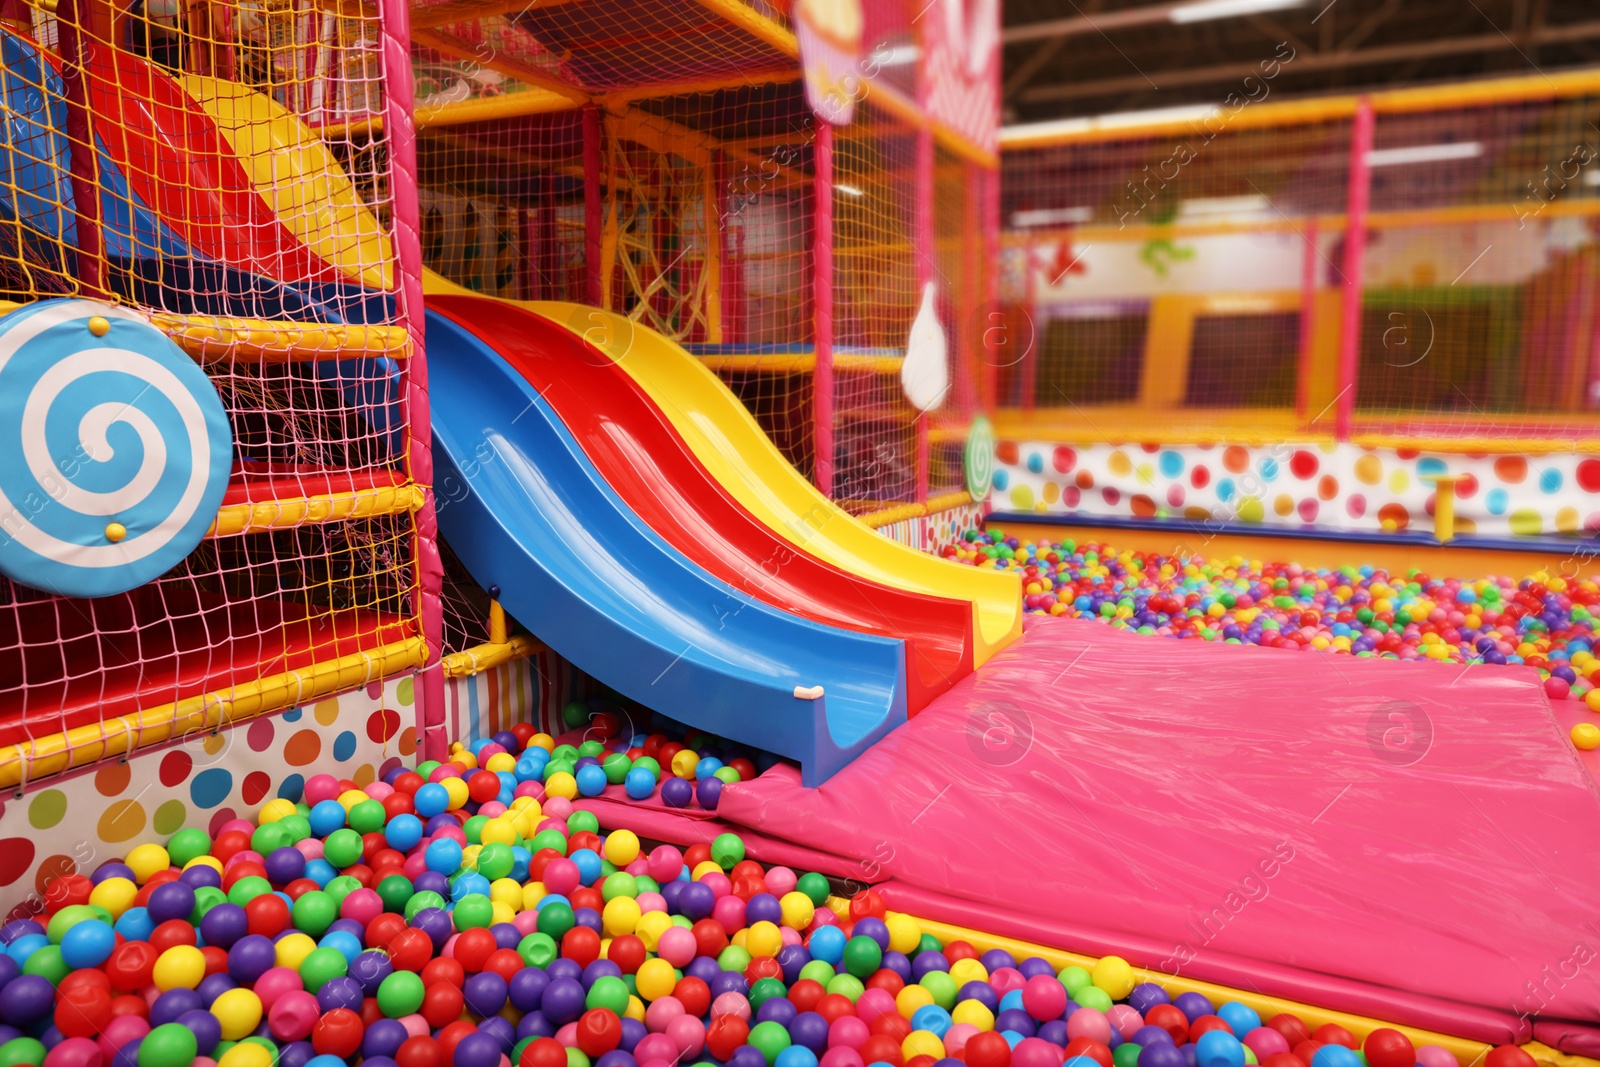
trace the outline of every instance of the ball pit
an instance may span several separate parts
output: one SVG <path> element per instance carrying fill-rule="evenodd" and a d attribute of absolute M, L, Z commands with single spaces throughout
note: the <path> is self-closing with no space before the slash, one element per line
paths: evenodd
<path fill-rule="evenodd" d="M 1026 612 L 1096 619 L 1115 628 L 1162 636 L 1369 657 L 1450 663 L 1526 664 L 1538 668 L 1552 699 L 1578 699 L 1600 713 L 1600 659 L 1594 654 L 1600 585 L 1591 579 L 1570 580 L 1541 571 L 1516 581 L 1502 576 L 1470 581 L 1411 571 L 1401 577 L 1367 565 L 1328 569 L 1231 557 L 1225 560 L 1118 550 L 1101 542 L 1023 541 L 997 530 L 986 533 L 970 530 L 962 542 L 944 549 L 946 558 L 1022 573 Z"/>

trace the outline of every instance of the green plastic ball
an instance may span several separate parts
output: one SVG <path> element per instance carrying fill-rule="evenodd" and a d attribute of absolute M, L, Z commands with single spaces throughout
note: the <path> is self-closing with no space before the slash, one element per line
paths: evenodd
<path fill-rule="evenodd" d="M 814 981 L 825 987 L 835 977 L 836 973 L 833 967 L 824 960 L 812 960 L 802 967 L 799 978 Z"/>
<path fill-rule="evenodd" d="M 621 1017 L 628 1007 L 629 990 L 620 977 L 605 975 L 596 979 L 588 992 L 586 999 L 586 1009 L 606 1009 Z"/>
<path fill-rule="evenodd" d="M 320 890 L 310 890 L 295 900 L 291 908 L 292 920 L 296 929 L 313 937 L 320 937 L 338 917 L 339 907 L 327 893 Z"/>
<path fill-rule="evenodd" d="M 428 760 L 419 764 L 416 769 L 416 773 L 420 775 L 426 781 L 433 771 L 441 765 L 440 761 L 432 760 Z"/>
<path fill-rule="evenodd" d="M 1091 986 L 1075 993 L 1072 998 L 1083 1007 L 1091 1007 L 1102 1012 L 1109 1011 L 1112 1005 L 1112 998 L 1103 990 L 1095 986 Z"/>
<path fill-rule="evenodd" d="M 537 832 L 528 844 L 531 852 L 535 853 L 544 848 L 551 848 L 563 856 L 567 855 L 568 848 L 566 836 L 556 829 L 548 829 Z"/>
<path fill-rule="evenodd" d="M 172 863 L 181 868 L 194 859 L 209 853 L 212 843 L 211 839 L 205 831 L 197 827 L 191 827 L 180 830 L 169 839 L 166 846 Z"/>
<path fill-rule="evenodd" d="M 771 1020 L 757 1023 L 748 1034 L 747 1043 L 762 1053 L 769 1067 L 774 1064 L 779 1054 L 791 1045 L 791 1039 L 787 1030 L 780 1024 Z"/>
<path fill-rule="evenodd" d="M 417 974 L 407 971 L 395 971 L 383 979 L 379 987 L 376 998 L 380 1009 L 387 1018 L 399 1018 L 415 1013 L 421 1006 L 425 992 L 422 980 Z"/>
<path fill-rule="evenodd" d="M 600 827 L 598 818 L 593 812 L 582 810 L 575 810 L 566 819 L 570 833 L 587 832 L 598 833 Z"/>
<path fill-rule="evenodd" d="M 344 900 L 349 894 L 362 887 L 361 882 L 353 876 L 347 875 L 340 875 L 330 880 L 323 890 L 337 905 L 342 905 Z"/>
<path fill-rule="evenodd" d="M 948 1011 L 954 1007 L 959 991 L 957 983 L 948 972 L 934 971 L 925 975 L 918 983 L 932 995 L 936 1004 Z"/>
<path fill-rule="evenodd" d="M 1092 974 L 1086 969 L 1079 966 L 1069 966 L 1058 972 L 1058 978 L 1070 995 L 1093 985 Z"/>
<path fill-rule="evenodd" d="M 660 763 L 652 757 L 646 756 L 641 756 L 633 762 L 633 768 L 643 768 L 649 770 L 659 778 L 661 776 L 662 770 Z"/>
<path fill-rule="evenodd" d="M 363 853 L 363 842 L 361 834 L 353 829 L 346 827 L 334 831 L 324 840 L 324 857 L 328 863 L 339 869 L 347 868 L 361 861 Z"/>
<path fill-rule="evenodd" d="M 578 757 L 578 751 L 576 747 L 570 744 L 562 744 L 555 747 L 551 753 L 551 758 L 566 760 L 575 763 Z"/>
<path fill-rule="evenodd" d="M 846 971 L 858 978 L 864 979 L 870 976 L 879 969 L 882 959 L 882 949 L 872 938 L 859 935 L 848 939 L 843 952 L 843 963 Z"/>
<path fill-rule="evenodd" d="M 304 813 L 296 813 L 279 820 L 276 825 L 282 827 L 285 832 L 289 834 L 291 844 L 310 838 L 312 834 L 309 820 Z"/>
<path fill-rule="evenodd" d="M 609 784 L 615 785 L 622 784 L 628 772 L 631 768 L 631 762 L 624 753 L 615 753 L 603 758 L 601 765 Z"/>
<path fill-rule="evenodd" d="M 51 944 L 59 944 L 66 932 L 78 923 L 100 917 L 90 905 L 67 905 L 51 917 L 46 928 L 47 937 Z"/>
<path fill-rule="evenodd" d="M 446 902 L 441 894 L 431 891 L 420 891 L 413 894 L 406 904 L 403 915 L 409 923 L 419 911 L 429 908 L 445 908 Z"/>
<path fill-rule="evenodd" d="M 570 1047 L 566 1049 L 567 1059 L 567 1067 L 591 1067 L 591 1062 L 589 1058 L 581 1049 L 574 1047 Z"/>
<path fill-rule="evenodd" d="M 723 971 L 732 971 L 742 973 L 748 968 L 751 958 L 750 953 L 740 946 L 730 944 L 721 951 L 716 962 Z"/>
<path fill-rule="evenodd" d="M 453 917 L 456 929 L 462 931 L 473 928 L 488 928 L 493 922 L 493 904 L 487 896 L 480 894 L 469 894 L 456 902 L 453 912 Z"/>
<path fill-rule="evenodd" d="M 388 818 L 381 801 L 370 799 L 355 804 L 351 809 L 348 816 L 349 827 L 362 834 L 377 832 L 383 828 Z"/>
<path fill-rule="evenodd" d="M 591 739 L 583 742 L 577 747 L 578 758 L 597 757 L 603 753 L 604 749 L 604 745 L 600 740 Z"/>
<path fill-rule="evenodd" d="M 409 878 L 399 874 L 394 874 L 386 877 L 379 882 L 376 889 L 386 912 L 400 913 L 404 908 L 406 903 L 415 891 L 413 884 Z"/>
<path fill-rule="evenodd" d="M 635 883 L 638 893 L 653 892 L 660 892 L 661 888 L 659 884 L 656 880 L 646 875 L 635 876 Z"/>
<path fill-rule="evenodd" d="M 796 883 L 796 890 L 806 895 L 811 901 L 814 906 L 822 906 L 828 900 L 831 890 L 828 880 L 824 875 L 816 872 L 810 872 L 801 876 Z"/>
<path fill-rule="evenodd" d="M 206 914 L 215 907 L 227 901 L 226 895 L 219 887 L 207 886 L 201 886 L 195 890 L 195 906 L 191 914 L 190 920 L 192 924 L 198 926 Z"/>
<path fill-rule="evenodd" d="M 1130 1041 L 1118 1046 L 1113 1052 L 1114 1067 L 1137 1067 L 1139 1057 L 1143 1047 Z"/>
<path fill-rule="evenodd" d="M 53 986 L 58 985 L 72 969 L 63 959 L 60 947 L 56 945 L 46 945 L 36 950 L 28 956 L 22 967 L 22 974 L 45 977 Z"/>
<path fill-rule="evenodd" d="M 292 844 L 288 831 L 276 822 L 258 826 L 251 837 L 251 849 L 265 857 L 277 849 Z"/>
<path fill-rule="evenodd" d="M 140 1041 L 137 1056 L 138 1067 L 186 1067 L 194 1061 L 198 1053 L 196 1033 L 175 1022 L 154 1027 Z"/>
<path fill-rule="evenodd" d="M 750 986 L 748 997 L 751 1008 L 758 1010 L 768 1000 L 783 998 L 787 996 L 787 990 L 782 981 L 776 978 L 762 978 Z"/>
<path fill-rule="evenodd" d="M 606 876 L 601 886 L 602 900 L 608 903 L 618 897 L 637 897 L 641 891 L 635 877 L 620 871 Z"/>
<path fill-rule="evenodd" d="M 588 721 L 589 709 L 583 701 L 574 700 L 568 702 L 563 708 L 563 722 L 567 728 L 575 728 L 583 725 Z"/>
<path fill-rule="evenodd" d="M 734 833 L 725 833 L 716 837 L 711 844 L 711 859 L 725 870 L 729 870 L 745 858 L 745 848 L 741 839 Z"/>
<path fill-rule="evenodd" d="M 573 910 L 569 904 L 563 901 L 556 901 L 541 908 L 538 913 L 537 922 L 537 930 L 558 941 L 576 924 Z"/>
<path fill-rule="evenodd" d="M 489 821 L 487 817 L 482 815 L 474 815 L 467 819 L 462 828 L 469 844 L 482 844 L 481 836 L 483 828 Z"/>
<path fill-rule="evenodd" d="M 331 947 L 320 947 L 310 952 L 301 963 L 299 969 L 300 978 L 306 990 L 316 994 L 324 985 L 333 978 L 345 976 L 348 971 L 348 961 L 340 951 Z"/>
<path fill-rule="evenodd" d="M 853 1003 L 858 999 L 864 990 L 864 986 L 861 980 L 850 974 L 837 974 L 825 987 L 826 993 L 843 995 Z"/>
<path fill-rule="evenodd" d="M 557 958 L 559 951 L 556 941 L 547 934 L 538 932 L 527 934 L 518 944 L 517 951 L 527 966 L 545 968 Z"/>
<path fill-rule="evenodd" d="M 252 875 L 247 875 L 234 883 L 227 893 L 229 902 L 242 907 L 255 898 L 272 892 L 271 884 L 263 877 Z"/>
<path fill-rule="evenodd" d="M 483 846 L 478 855 L 476 863 L 478 872 L 484 877 L 492 881 L 508 877 L 515 864 L 515 856 L 510 845 L 496 842 Z"/>
<path fill-rule="evenodd" d="M 714 777 L 725 784 L 735 784 L 742 780 L 738 771 L 730 767 L 725 766 L 716 770 L 713 774 Z"/>
<path fill-rule="evenodd" d="M 42 1043 L 31 1037 L 19 1037 L 0 1045 L 0 1067 L 39 1067 L 43 1063 L 46 1051 Z"/>

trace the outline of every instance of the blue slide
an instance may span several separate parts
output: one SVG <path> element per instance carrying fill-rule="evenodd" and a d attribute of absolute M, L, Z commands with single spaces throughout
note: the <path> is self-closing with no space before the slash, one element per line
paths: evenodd
<path fill-rule="evenodd" d="M 604 481 L 577 442 L 534 388 L 483 342 L 442 315 L 429 312 L 426 325 L 440 531 L 480 585 L 495 589 L 508 613 L 559 654 L 628 698 L 694 727 L 797 760 L 806 786 L 818 785 L 906 718 L 904 642 L 820 625 L 751 599 L 705 572 L 655 534 Z M 822 688 L 813 700 L 795 693 Z"/>

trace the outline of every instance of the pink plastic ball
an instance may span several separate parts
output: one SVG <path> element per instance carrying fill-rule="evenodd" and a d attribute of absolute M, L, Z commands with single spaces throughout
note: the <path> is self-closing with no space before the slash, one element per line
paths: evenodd
<path fill-rule="evenodd" d="M 1096 1009 L 1084 1007 L 1075 1011 L 1067 1018 L 1067 1033 L 1069 1038 L 1085 1037 L 1103 1044 L 1109 1044 L 1112 1028 L 1110 1022 L 1105 1014 Z"/>
<path fill-rule="evenodd" d="M 256 980 L 254 991 L 265 1009 L 269 1012 L 278 999 L 285 994 L 303 990 L 303 984 L 299 975 L 294 969 L 279 966 L 271 968 Z"/>
<path fill-rule="evenodd" d="M 293 847 L 308 861 L 323 858 L 324 852 L 324 846 L 322 841 L 315 838 L 307 838 L 295 843 Z"/>
<path fill-rule="evenodd" d="M 658 1060 L 674 1063 L 677 1058 L 677 1049 L 672 1039 L 663 1033 L 651 1033 L 640 1039 L 634 1050 L 635 1058 L 642 1064 L 651 1060 Z"/>
<path fill-rule="evenodd" d="M 244 849 L 232 855 L 224 865 L 224 871 L 239 863 L 249 862 L 263 865 L 264 859 L 259 853 L 252 850 Z"/>
<path fill-rule="evenodd" d="M 464 831 L 459 825 L 449 824 L 443 826 L 431 837 L 430 841 L 448 838 L 465 847 L 469 843 Z"/>
<path fill-rule="evenodd" d="M 672 845 L 659 845 L 649 853 L 647 862 L 649 875 L 659 883 L 665 883 L 676 878 L 684 863 L 682 852 Z"/>
<path fill-rule="evenodd" d="M 142 1017 L 134 1015 L 115 1016 L 103 1029 L 97 1043 L 103 1055 L 109 1060 L 115 1055 L 116 1050 L 131 1041 L 142 1037 L 149 1032 L 148 1022 Z"/>
<path fill-rule="evenodd" d="M 636 900 L 642 912 L 664 912 L 668 911 L 667 903 L 662 895 L 653 891 L 647 891 L 639 894 Z"/>
<path fill-rule="evenodd" d="M 651 1032 L 659 1033 L 664 1031 L 673 1019 L 684 1016 L 685 1010 L 682 1004 L 676 997 L 669 995 L 657 999 L 646 1009 L 644 1022 Z"/>
<path fill-rule="evenodd" d="M 1067 1000 L 1065 988 L 1059 980 L 1049 975 L 1037 975 L 1026 981 L 1022 991 L 1023 1006 L 1031 1017 L 1041 1022 L 1059 1018 L 1065 1009 Z"/>
<path fill-rule="evenodd" d="M 1012 1049 L 1011 1067 L 1060 1067 L 1064 1057 L 1064 1049 L 1038 1037 L 1026 1037 Z"/>
<path fill-rule="evenodd" d="M 402 865 L 402 871 L 406 877 L 414 880 L 423 873 L 427 871 L 426 860 L 422 846 L 420 845 L 408 855 Z"/>
<path fill-rule="evenodd" d="M 647 1060 L 643 1060 L 639 1061 L 639 1067 L 677 1067 L 675 1060 L 662 1056 L 657 1056 Z"/>
<path fill-rule="evenodd" d="M 623 868 L 624 872 L 636 878 L 649 875 L 649 860 L 644 856 L 638 856 L 625 867 Z"/>
<path fill-rule="evenodd" d="M 674 1043 L 681 1056 L 687 1059 L 691 1059 L 699 1054 L 705 1043 L 705 1026 L 698 1018 L 685 1014 L 671 1020 L 666 1027 L 665 1033 Z"/>
<path fill-rule="evenodd" d="M 340 914 L 342 918 L 354 920 L 366 925 L 383 912 L 383 901 L 377 892 L 370 888 L 363 887 L 349 892 L 340 906 Z"/>
<path fill-rule="evenodd" d="M 581 885 L 581 874 L 576 863 L 564 857 L 557 857 L 550 860 L 544 869 L 543 882 L 548 892 L 565 895 L 569 895 Z"/>
<path fill-rule="evenodd" d="M 867 988 L 858 996 L 856 1003 L 856 1014 L 869 1025 L 881 1015 L 898 1015 L 898 1009 L 893 995 L 881 988 Z"/>
<path fill-rule="evenodd" d="M 720 871 L 713 871 L 706 874 L 700 881 L 710 887 L 716 897 L 724 897 L 732 892 L 731 880 Z"/>
<path fill-rule="evenodd" d="M 1544 681 L 1544 688 L 1546 693 L 1551 699 L 1560 700 L 1566 700 L 1570 693 L 1570 684 L 1564 679 L 1553 675 Z"/>
<path fill-rule="evenodd" d="M 946 1032 L 943 1040 L 947 1054 L 957 1056 L 963 1051 L 967 1042 L 980 1031 L 973 1024 L 965 1023 L 959 1023 L 951 1026 Z"/>
<path fill-rule="evenodd" d="M 712 919 L 718 923 L 730 937 L 744 926 L 746 909 L 745 900 L 730 894 L 717 899 L 714 904 L 711 915 Z"/>
<path fill-rule="evenodd" d="M 1008 967 L 1001 967 L 992 972 L 989 978 L 989 983 L 1001 997 L 1012 991 L 1021 989 L 1026 981 L 1018 970 Z"/>
<path fill-rule="evenodd" d="M 1120 1033 L 1124 1040 L 1130 1039 L 1144 1024 L 1143 1019 L 1139 1012 L 1127 1004 L 1114 1004 L 1106 1014 L 1109 1022 Z"/>
<path fill-rule="evenodd" d="M 780 898 L 790 892 L 794 891 L 798 881 L 798 876 L 789 868 L 782 866 L 778 866 L 767 871 L 764 879 L 769 893 Z"/>
<path fill-rule="evenodd" d="M 1264 1026 L 1255 1028 L 1245 1035 L 1242 1043 L 1254 1053 L 1258 1061 L 1263 1061 L 1270 1055 L 1290 1052 L 1290 1047 L 1286 1038 L 1276 1030 Z"/>
<path fill-rule="evenodd" d="M 43 1067 L 100 1067 L 105 1061 L 104 1055 L 95 1041 L 85 1037 L 72 1037 L 61 1041 L 46 1054 Z"/>
<path fill-rule="evenodd" d="M 783 946 L 798 945 L 802 944 L 802 939 L 799 932 L 790 927 L 784 926 L 780 928 L 780 936 Z"/>
<path fill-rule="evenodd" d="M 537 931 L 538 914 L 536 910 L 528 909 L 516 913 L 510 923 L 524 936 Z"/>
<path fill-rule="evenodd" d="M 439 955 L 454 958 L 454 946 L 459 938 L 459 931 L 450 935 L 440 950 Z"/>
<path fill-rule="evenodd" d="M 304 788 L 304 798 L 306 803 L 312 806 L 324 800 L 336 799 L 339 794 L 338 780 L 332 775 L 324 773 L 315 775 L 306 780 Z"/>
<path fill-rule="evenodd" d="M 425 1018 L 419 1014 L 414 1014 L 403 1016 L 399 1020 L 406 1028 L 408 1036 L 430 1036 L 430 1028 Z"/>
<path fill-rule="evenodd" d="M 731 991 L 718 995 L 712 1002 L 710 1009 L 710 1015 L 713 1020 L 724 1015 L 732 1015 L 748 1022 L 751 1016 L 751 1010 L 750 1005 L 746 997 L 736 992 Z"/>
<path fill-rule="evenodd" d="M 554 831 L 566 837 L 570 832 L 567 824 L 564 820 L 551 817 L 547 814 L 537 825 L 535 831 L 537 833 L 548 831 Z"/>
<path fill-rule="evenodd" d="M 532 796 L 536 799 L 543 799 L 543 788 L 542 783 L 530 780 L 518 783 L 513 793 L 514 797 Z"/>
<path fill-rule="evenodd" d="M 478 810 L 478 814 L 491 819 L 506 813 L 507 806 L 497 801 L 490 801 L 482 804 Z"/>
<path fill-rule="evenodd" d="M 363 791 L 372 799 L 383 800 L 394 792 L 393 786 L 385 782 L 375 781 L 366 786 Z"/>
<path fill-rule="evenodd" d="M 830 908 L 822 907 L 815 909 L 812 921 L 805 931 L 808 935 L 823 926 L 838 926 L 838 917 Z"/>
<path fill-rule="evenodd" d="M 856 1048 L 847 1046 L 830 1047 L 823 1055 L 820 1060 L 819 1067 L 864 1067 L 864 1062 Z"/>
<path fill-rule="evenodd" d="M 546 816 L 562 820 L 567 819 L 575 808 L 570 799 L 562 797 L 552 797 L 542 804 L 542 811 Z"/>
<path fill-rule="evenodd" d="M 675 967 L 680 969 L 688 965 L 696 956 L 697 944 L 695 936 L 690 930 L 677 926 L 672 926 L 661 933 L 658 941 L 657 954 Z"/>
<path fill-rule="evenodd" d="M 1421 1067 L 1460 1067 L 1453 1054 L 1443 1047 L 1435 1045 L 1424 1045 L 1416 1048 L 1416 1056 L 1417 1064 Z"/>
<path fill-rule="evenodd" d="M 321 1013 L 317 998 L 307 991 L 299 990 L 285 993 L 279 997 L 268 1012 L 268 1028 L 274 1038 L 287 1042 L 298 1041 L 309 1035 L 320 1017 Z"/>
<path fill-rule="evenodd" d="M 576 1023 L 568 1023 L 557 1029 L 554 1038 L 565 1048 L 576 1048 L 578 1032 Z"/>
<path fill-rule="evenodd" d="M 828 1048 L 845 1047 L 857 1049 L 872 1035 L 866 1022 L 856 1016 L 847 1015 L 837 1018 L 830 1027 L 828 1038 Z"/>

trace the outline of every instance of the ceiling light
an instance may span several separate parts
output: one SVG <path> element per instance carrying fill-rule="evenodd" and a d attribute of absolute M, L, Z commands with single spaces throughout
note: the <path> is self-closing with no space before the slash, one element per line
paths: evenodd
<path fill-rule="evenodd" d="M 1307 0 L 1200 0 L 1171 9 L 1169 20 L 1176 24 L 1185 24 L 1243 16 L 1304 6 Z"/>
<path fill-rule="evenodd" d="M 1270 201 L 1263 195 L 1251 194 L 1238 196 L 1187 199 L 1181 202 L 1179 208 L 1179 217 L 1192 219 L 1198 217 L 1214 219 L 1221 217 L 1258 217 L 1270 211 Z"/>
<path fill-rule="evenodd" d="M 857 187 L 847 184 L 835 184 L 833 187 L 836 192 L 855 197 L 862 197 L 866 194 Z"/>
<path fill-rule="evenodd" d="M 1392 166 L 1449 161 L 1477 158 L 1484 153 L 1481 142 L 1453 142 L 1428 145 L 1420 145 L 1369 151 L 1366 156 L 1368 167 Z"/>
<path fill-rule="evenodd" d="M 1011 219 L 1014 228 L 1024 228 L 1085 223 L 1092 220 L 1095 213 L 1093 207 L 1080 206 L 1071 208 L 1022 210 L 1014 212 Z"/>

